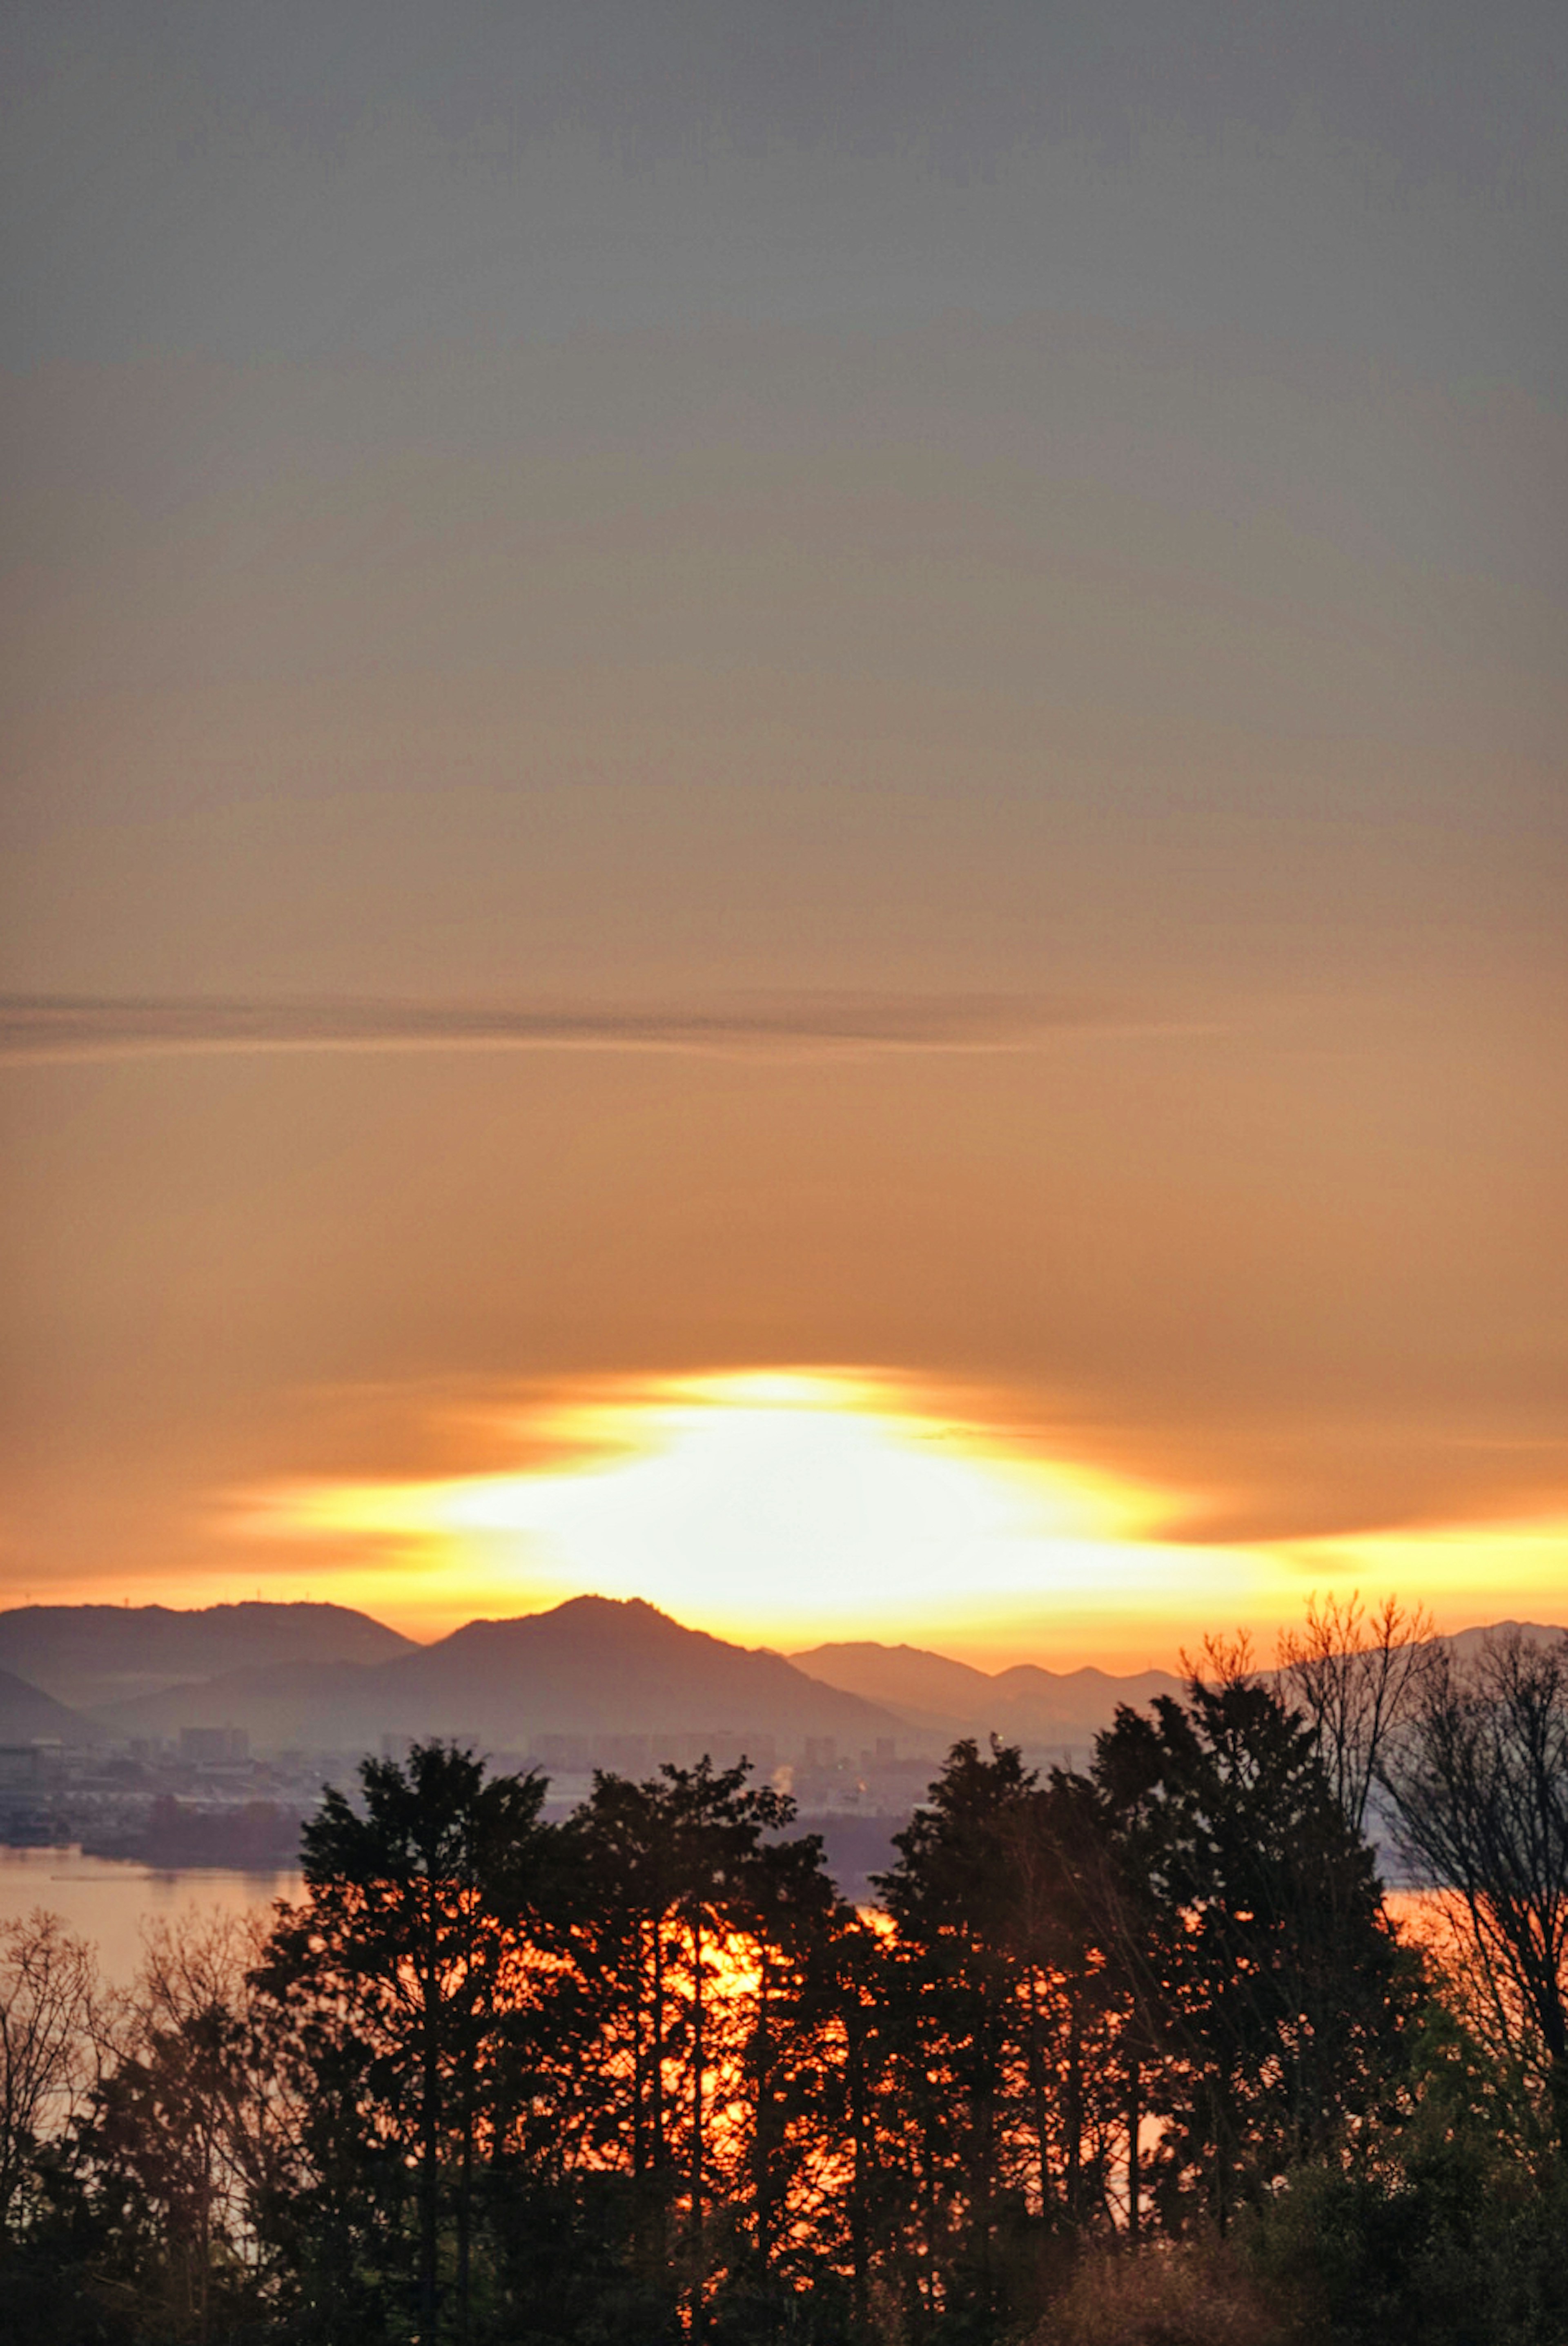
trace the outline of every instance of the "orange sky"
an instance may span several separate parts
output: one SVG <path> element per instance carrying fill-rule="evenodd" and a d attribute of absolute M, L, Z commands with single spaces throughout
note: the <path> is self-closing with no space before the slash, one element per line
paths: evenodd
<path fill-rule="evenodd" d="M 231 1495 L 222 1529 L 249 1538 L 265 1570 L 288 1577 L 328 1565 L 336 1594 L 392 1617 L 413 1636 L 438 1634 L 476 1613 L 503 1616 L 583 1592 L 649 1598 L 679 1618 L 746 1643 L 792 1650 L 825 1639 L 876 1637 L 924 1645 L 996 1668 L 1023 1658 L 1141 1668 L 1199 1643 L 1195 1627 L 1247 1626 L 1261 1647 L 1299 1619 L 1306 1596 L 1420 1590 L 1443 1627 L 1464 1626 L 1479 1599 L 1532 1619 L 1563 1616 L 1568 1517 L 1280 1541 L 1215 1541 L 1192 1529 L 1206 1494 L 1150 1484 L 1091 1458 L 1093 1433 L 1080 1426 L 1006 1421 L 1005 1396 L 871 1372 L 819 1369 L 585 1381 L 565 1390 L 467 1394 L 443 1411 L 452 1457 L 420 1473 L 266 1483 Z"/>
<path fill-rule="evenodd" d="M 337 1594 L 421 1632 L 603 1580 L 733 1634 L 807 1644 L 845 1624 L 993 1658 L 1166 1660 L 1204 1629 L 1292 1618 L 1311 1586 L 1394 1587 L 1448 1624 L 1568 1607 L 1568 655 L 1563 149 L 1545 9 L 1487 46 L 1374 6 L 1336 37 L 1246 5 L 1208 27 L 1140 0 L 1122 36 L 1010 0 L 981 11 L 643 8 L 408 13 L 331 0 L 331 33 L 260 54 L 240 6 L 183 15 L 132 0 L 85 36 L 68 11 L 17 11 L 0 92 L 16 200 L 0 320 L 0 411 L 8 448 L 0 889 L 0 1598 Z M 720 1379 L 831 1372 L 755 1464 L 770 1505 L 732 1495 L 754 1414 Z M 1037 1517 L 1062 1481 L 1103 1495 L 1069 1559 Z M 606 1410 L 651 1513 L 621 1523 L 603 1487 Z M 934 1513 L 888 1462 L 928 1452 L 964 1465 Z M 451 1520 L 534 1465 L 552 1469 L 478 1538 Z M 586 1409 L 597 1428 L 564 1496 L 557 1445 Z M 666 1414 L 695 1378 L 714 1449 Z"/>

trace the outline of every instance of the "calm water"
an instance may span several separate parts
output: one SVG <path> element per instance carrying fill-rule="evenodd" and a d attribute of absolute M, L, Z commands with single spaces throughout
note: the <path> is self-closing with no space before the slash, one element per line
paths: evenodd
<path fill-rule="evenodd" d="M 276 1899 L 298 1896 L 301 1877 L 293 1871 L 261 1875 L 219 1870 L 157 1872 L 132 1862 L 83 1857 L 76 1849 L 0 1849 L 0 1923 L 25 1916 L 40 1907 L 59 1914 L 73 1932 L 95 1943 L 103 1977 L 113 1985 L 128 1985 L 139 1964 L 144 1923 L 191 1914 L 267 1912 Z"/>
<path fill-rule="evenodd" d="M 73 1932 L 95 1943 L 103 1977 L 110 1984 L 129 1985 L 139 1964 L 144 1924 L 187 1915 L 268 1913 L 276 1900 L 299 1897 L 302 1880 L 296 1871 L 258 1874 L 222 1870 L 155 1871 L 130 1861 L 84 1858 L 77 1849 L 15 1849 L 0 1846 L 0 1924 L 42 1908 L 58 1913 Z M 1441 1926 L 1442 1902 L 1430 1892 L 1395 1890 L 1387 1896 L 1390 1912 L 1412 1935 L 1430 1938 Z"/>

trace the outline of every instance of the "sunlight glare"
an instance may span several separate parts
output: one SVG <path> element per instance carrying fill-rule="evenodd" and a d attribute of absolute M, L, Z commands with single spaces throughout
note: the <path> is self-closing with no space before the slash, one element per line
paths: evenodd
<path fill-rule="evenodd" d="M 1129 1603 L 1146 1603 L 1154 1583 L 1169 1581 L 1168 1554 L 1146 1543 L 1166 1498 L 1089 1467 L 1008 1450 L 995 1434 L 922 1405 L 894 1381 L 850 1372 L 789 1370 L 723 1373 L 585 1392 L 548 1411 L 544 1446 L 565 1462 L 524 1471 L 406 1482 L 298 1485 L 252 1497 L 252 1529 L 388 1545 L 412 1563 L 420 1554 L 507 1609 L 578 1591 L 647 1598 L 678 1617 L 724 1632 L 783 1640 L 887 1633 L 901 1620 L 928 1625 L 970 1613 L 1114 1602 L 1113 1582 Z"/>
<path fill-rule="evenodd" d="M 340 1596 L 427 1634 L 474 1617 L 535 1611 L 580 1594 L 645 1598 L 688 1625 L 741 1641 L 794 1648 L 849 1637 L 926 1644 L 993 1668 L 1026 1657 L 1142 1668 L 1157 1652 L 1167 1668 L 1205 1628 L 1247 1625 L 1264 1650 L 1316 1587 L 1420 1590 L 1449 1628 L 1479 1617 L 1475 1591 L 1550 1620 L 1558 1617 L 1568 1541 L 1562 1523 L 1414 1529 L 1289 1544 L 1201 1545 L 1176 1534 L 1194 1499 L 1073 1458 L 1067 1445 L 904 1377 L 861 1370 L 783 1368 L 658 1378 L 597 1379 L 491 1411 L 484 1424 L 524 1466 L 400 1480 L 347 1480 L 270 1486 L 240 1496 L 240 1526 L 286 1554 L 307 1545 L 330 1564 Z"/>

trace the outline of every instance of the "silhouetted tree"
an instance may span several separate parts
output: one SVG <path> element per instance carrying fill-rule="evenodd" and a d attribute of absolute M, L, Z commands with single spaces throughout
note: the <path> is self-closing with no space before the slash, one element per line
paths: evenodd
<path fill-rule="evenodd" d="M 93 2008 L 97 1989 L 96 1965 L 89 1946 L 68 1932 L 57 1916 L 37 1910 L 31 1916 L 0 1924 L 0 2242 L 24 2212 L 20 2204 L 35 2155 L 47 2134 L 62 2132 L 92 2079 Z"/>
<path fill-rule="evenodd" d="M 1311 1721 L 1318 1749 L 1335 1794 L 1356 1832 L 1365 1831 L 1369 1800 L 1390 1743 L 1419 1703 L 1422 1679 L 1434 1654 L 1431 1615 L 1422 1606 L 1408 1609 L 1391 1596 L 1369 1615 L 1357 1591 L 1347 1600 L 1309 1598 L 1303 1629 L 1285 1632 L 1278 1640 L 1281 1692 Z"/>
<path fill-rule="evenodd" d="M 1515 1629 L 1488 1638 L 1469 1663 L 1459 1662 L 1449 1647 L 1438 1649 L 1422 1681 L 1417 1707 L 1390 1748 L 1383 1770 L 1404 1852 L 1431 1885 L 1460 1893 L 1477 1957 L 1499 1998 L 1514 2005 L 1539 2045 L 1560 2150 L 1568 2157 L 1568 1637 L 1536 1644 Z"/>
<path fill-rule="evenodd" d="M 270 2052 L 252 2026 L 247 1973 L 260 1933 L 230 1917 L 154 1931 L 134 1988 L 110 1998 L 94 2036 L 98 2074 L 82 2107 L 35 2162 L 34 2213 L 22 2269 L 0 2294 L 29 2306 L 25 2335 L 36 2341 L 109 2338 L 164 2346 L 226 2340 L 272 2317 L 283 2277 L 266 2255 L 255 2224 L 258 2203 L 281 2148 Z"/>
<path fill-rule="evenodd" d="M 1104 2188 L 1104 2141 L 1091 2111 L 1105 2008 L 1066 1856 L 1075 1795 L 1064 1782 L 1043 1790 L 1016 1750 L 993 1738 L 989 1756 L 961 1741 L 908 1829 L 895 1839 L 900 1862 L 878 1883 L 896 1930 L 886 1958 L 901 2085 L 901 2163 L 907 2177 L 908 2218 L 921 2318 L 966 2319 L 982 2329 L 1021 2316 L 1036 2301 L 1053 2264 L 1049 2236 L 1056 2224 L 1080 2222 Z"/>
<path fill-rule="evenodd" d="M 1387 2061 L 1395 2055 L 1400 2022 L 1400 1965 L 1369 1851 L 1333 1795 L 1308 1723 L 1287 1710 L 1273 1690 L 1234 1671 L 1219 1685 L 1191 1680 L 1186 1704 L 1161 1696 L 1145 1715 L 1124 1708 L 1097 1744 L 1093 1776 L 1122 1847 L 1118 1880 L 1147 1885 L 1136 1907 L 1112 1906 L 1105 1919 L 1158 2044 L 1149 2106 L 1164 2120 L 1155 2182 L 1168 2224 L 1189 2204 L 1224 2226 L 1235 2207 L 1274 2184 L 1296 2160 L 1319 2148 L 1376 2094 Z"/>
<path fill-rule="evenodd" d="M 716 2290 L 761 2286 L 787 2257 L 814 2137 L 810 2107 L 829 1976 L 820 1955 L 836 1902 L 815 1837 L 784 1841 L 794 1803 L 769 1787 L 750 1784 L 748 1764 L 719 1770 L 706 1758 L 693 1769 L 668 1767 L 641 1784 L 598 1773 L 590 1800 L 566 1827 L 572 1888 L 565 1968 L 552 1989 L 551 2089 L 557 2096 L 556 2176 L 571 2179 L 581 2205 L 618 2197 L 634 2227 L 626 2249 L 642 2279 L 643 2320 L 678 2281 L 687 2332 L 703 2331 Z M 605 2190 L 619 2176 L 624 2192 Z"/>
<path fill-rule="evenodd" d="M 433 1742 L 412 1749 L 405 1765 L 367 1759 L 361 1766 L 361 1809 L 332 1790 L 303 1832 L 304 1902 L 280 1921 L 258 1976 L 286 2032 L 286 2051 L 312 2101 L 304 2178 L 284 2221 L 330 2217 L 338 2249 L 356 2257 L 354 2210 L 368 2199 L 375 2214 L 373 2257 L 396 2256 L 406 2178 L 413 2178 L 417 2337 L 428 2346 L 448 2327 L 461 2341 L 469 2336 L 477 2162 L 494 2156 L 516 2115 L 518 2022 L 538 1991 L 537 1967 L 529 1962 L 550 1880 L 551 1831 L 540 1821 L 545 1787 L 539 1777 L 486 1776 L 484 1763 L 468 1751 Z M 453 2234 L 452 2320 L 443 2320 L 442 2246 L 448 2218 Z"/>

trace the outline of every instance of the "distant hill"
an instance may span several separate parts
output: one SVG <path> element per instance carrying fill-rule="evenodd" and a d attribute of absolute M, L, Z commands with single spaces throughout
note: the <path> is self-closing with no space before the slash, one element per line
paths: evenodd
<path fill-rule="evenodd" d="M 173 1736 L 188 1724 L 243 1726 L 257 1747 L 374 1748 L 382 1735 L 461 1735 L 499 1750 L 524 1751 L 545 1733 L 712 1739 L 716 1755 L 762 1735 L 774 1737 L 784 1757 L 812 1737 L 831 1737 L 850 1754 L 900 1730 L 897 1719 L 859 1696 L 819 1682 L 774 1653 L 748 1650 L 683 1627 L 645 1603 L 582 1596 L 540 1615 L 471 1623 L 443 1640 L 369 1665 L 304 1663 L 236 1670 L 114 1704 L 97 1714 L 117 1734 Z"/>
<path fill-rule="evenodd" d="M 112 1738 L 176 1739 L 187 1727 L 234 1727 L 245 1729 L 255 1752 L 297 1748 L 309 1750 L 353 1751 L 376 1748 L 382 1734 L 401 1731 L 372 1694 L 380 1666 L 343 1662 L 293 1662 L 227 1671 L 209 1678 L 191 1680 L 97 1708 L 91 1715 Z"/>
<path fill-rule="evenodd" d="M 1088 1668 L 1063 1674 L 1025 1664 L 993 1675 L 921 1649 L 863 1642 L 824 1645 L 789 1657 L 797 1668 L 830 1685 L 882 1705 L 918 1734 L 954 1740 L 970 1735 L 983 1741 L 993 1731 L 1010 1741 L 1039 1749 L 1084 1749 L 1101 1729 L 1110 1725 L 1119 1703 L 1142 1708 L 1160 1693 L 1180 1694 L 1178 1678 L 1162 1670 L 1119 1678 Z"/>
<path fill-rule="evenodd" d="M 1143 1708 L 1160 1693 L 1182 1695 L 1183 1680 L 1158 1669 L 1127 1677 L 1115 1677 L 1090 1667 L 1064 1674 L 1024 1664 L 992 1675 L 937 1654 L 909 1647 L 860 1642 L 825 1645 L 790 1655 L 798 1669 L 884 1707 L 918 1736 L 984 1740 L 993 1730 L 1004 1739 L 1038 1749 L 1068 1749 L 1084 1755 L 1097 1732 L 1110 1725 L 1119 1704 Z M 1528 1641 L 1553 1642 L 1568 1632 L 1542 1625 L 1506 1622 L 1464 1629 L 1442 1641 L 1467 1659 L 1489 1638 L 1516 1628 Z"/>
<path fill-rule="evenodd" d="M 1486 1640 L 1516 1632 L 1530 1644 L 1554 1644 L 1568 1635 L 1568 1631 L 1561 1627 L 1505 1621 L 1484 1627 L 1473 1627 L 1453 1633 L 1443 1640 L 1461 1661 L 1471 1659 Z"/>
<path fill-rule="evenodd" d="M 824 1645 L 789 1657 L 795 1667 L 821 1680 L 893 1709 L 903 1719 L 944 1728 L 985 1709 L 991 1700 L 993 1681 L 986 1673 L 955 1660 L 903 1644 L 894 1647 L 866 1641 Z"/>
<path fill-rule="evenodd" d="M 70 1706 L 85 1709 L 120 1703 L 179 1684 L 239 1669 L 296 1662 L 377 1664 L 412 1648 L 409 1640 L 363 1614 L 331 1604 L 276 1604 L 257 1601 L 183 1611 L 162 1606 L 33 1606 L 0 1612 L 0 1668 L 8 1668 Z"/>
<path fill-rule="evenodd" d="M 0 1744 L 25 1744 L 38 1740 L 57 1741 L 66 1745 L 81 1745 L 100 1739 L 102 1729 L 8 1669 L 0 1668 Z"/>

